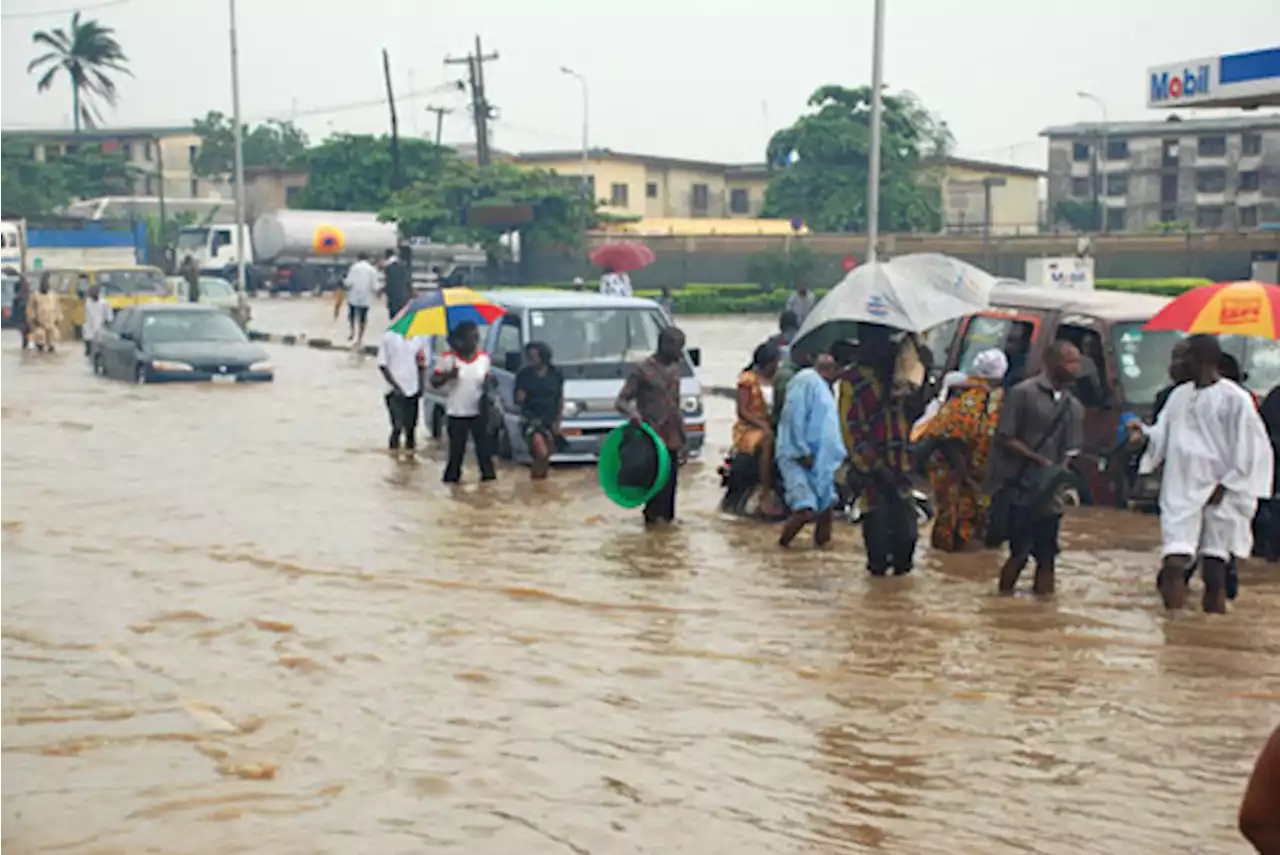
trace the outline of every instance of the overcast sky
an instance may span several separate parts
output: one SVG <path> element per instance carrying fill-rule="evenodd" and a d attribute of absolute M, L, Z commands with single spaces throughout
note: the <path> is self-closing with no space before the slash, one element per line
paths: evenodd
<path fill-rule="evenodd" d="M 493 145 L 506 150 L 571 149 L 580 146 L 582 103 L 580 84 L 560 72 L 562 64 L 580 71 L 590 84 L 590 143 L 623 151 L 741 162 L 761 160 L 769 133 L 795 119 L 811 91 L 824 83 L 863 85 L 870 80 L 872 0 L 371 0 L 238 0 L 242 110 L 247 121 L 294 117 L 315 139 L 333 131 L 382 132 L 389 126 L 385 106 L 350 107 L 382 97 L 381 47 L 390 50 L 402 134 L 435 132 L 428 104 L 455 108 L 445 121 L 445 142 L 472 138 L 464 94 L 436 89 L 465 75 L 465 66 L 444 66 L 445 55 L 466 55 L 478 34 L 501 58 L 484 66 L 490 100 L 501 112 L 493 128 Z M 909 89 L 953 128 L 959 154 L 1043 167 L 1044 149 L 1036 134 L 1047 125 L 1099 118 L 1100 109 L 1075 94 L 1084 89 L 1104 98 L 1112 120 L 1145 118 L 1146 66 L 1275 45 L 1280 33 L 1280 0 L 1071 0 L 887 0 L 886 81 L 892 89 Z M 214 0 L 86 0 L 85 15 L 115 28 L 136 77 L 120 81 L 120 106 L 105 117 L 114 126 L 183 124 L 213 108 L 231 113 L 227 3 Z M 2 114 L 4 128 L 70 126 L 71 100 L 66 79 L 39 95 L 25 65 L 37 52 L 30 34 L 70 22 L 67 0 L 3 0 Z"/>

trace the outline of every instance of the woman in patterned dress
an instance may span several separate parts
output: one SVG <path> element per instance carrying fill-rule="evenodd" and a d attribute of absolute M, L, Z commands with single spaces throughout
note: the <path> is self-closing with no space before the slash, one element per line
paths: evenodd
<path fill-rule="evenodd" d="M 767 518 L 782 513 L 774 493 L 774 432 L 770 417 L 770 410 L 765 399 L 765 385 L 771 383 L 779 365 L 780 356 L 778 347 L 769 341 L 756 347 L 751 364 L 740 373 L 737 386 L 737 419 L 733 427 L 733 449 L 736 455 L 746 455 L 755 458 L 758 463 L 760 500 L 759 513 Z"/>
<path fill-rule="evenodd" d="M 982 548 L 989 500 L 982 485 L 992 440 L 998 421 L 1003 397 L 1002 380 L 1008 368 L 1008 359 L 1000 349 L 990 349 L 979 354 L 975 360 L 967 383 L 955 386 L 949 399 L 923 428 L 920 441 L 937 449 L 928 458 L 925 469 L 935 494 L 936 516 L 930 542 L 935 549 L 951 552 Z"/>

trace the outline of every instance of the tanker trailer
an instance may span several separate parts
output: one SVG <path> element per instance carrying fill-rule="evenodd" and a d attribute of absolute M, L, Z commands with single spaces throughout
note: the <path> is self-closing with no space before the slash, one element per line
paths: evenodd
<path fill-rule="evenodd" d="M 395 223 L 379 222 L 375 214 L 363 212 L 334 212 L 285 209 L 261 215 L 254 223 L 252 233 L 253 259 L 255 266 L 263 270 L 271 293 L 333 290 L 340 287 L 348 268 L 363 251 L 376 264 L 388 249 L 394 249 L 399 242 Z"/>

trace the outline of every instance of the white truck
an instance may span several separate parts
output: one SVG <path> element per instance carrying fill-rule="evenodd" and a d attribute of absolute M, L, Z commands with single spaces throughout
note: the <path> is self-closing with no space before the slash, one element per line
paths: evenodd
<path fill-rule="evenodd" d="M 395 222 L 380 222 L 375 214 L 363 212 L 340 212 L 286 209 L 263 214 L 253 223 L 251 235 L 239 234 L 234 224 L 182 227 L 177 238 L 175 262 L 179 264 L 190 254 L 204 273 L 236 279 L 237 247 L 242 243 L 250 288 L 264 287 L 274 293 L 330 290 L 339 287 L 347 269 L 362 251 L 375 261 L 401 243 Z M 414 244 L 410 251 L 415 281 L 427 278 L 427 272 L 434 269 L 440 278 L 455 275 L 459 267 L 483 267 L 487 257 L 480 248 L 431 244 Z"/>

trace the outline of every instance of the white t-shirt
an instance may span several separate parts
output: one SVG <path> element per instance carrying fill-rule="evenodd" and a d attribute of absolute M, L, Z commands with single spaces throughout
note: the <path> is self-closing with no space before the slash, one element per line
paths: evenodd
<path fill-rule="evenodd" d="M 352 264 L 343 283 L 348 290 L 347 301 L 350 306 L 368 308 L 372 303 L 375 295 L 379 288 L 379 274 L 376 268 L 365 259 Z"/>
<path fill-rule="evenodd" d="M 606 273 L 601 278 L 599 291 L 603 295 L 629 297 L 634 296 L 629 276 L 624 273 Z"/>
<path fill-rule="evenodd" d="M 419 394 L 420 386 L 419 358 L 423 356 L 430 341 L 429 337 L 418 337 L 407 339 L 393 331 L 387 331 L 383 335 L 379 344 L 376 360 L 379 367 L 385 367 L 396 382 L 405 395 L 412 396 Z M 387 391 L 395 391 L 388 383 Z"/>
<path fill-rule="evenodd" d="M 436 374 L 446 374 L 456 366 L 458 370 L 458 376 L 443 387 L 447 392 L 446 415 L 454 417 L 472 417 L 480 415 L 484 393 L 484 382 L 490 371 L 491 363 L 489 355 L 483 351 L 478 351 L 470 361 L 462 359 L 454 351 L 446 351 L 441 357 L 434 370 Z"/>
<path fill-rule="evenodd" d="M 86 299 L 84 310 L 84 322 L 82 334 L 85 341 L 91 342 L 95 341 L 99 333 L 111 319 L 113 314 L 112 309 L 105 299 L 100 297 L 96 300 Z"/>

